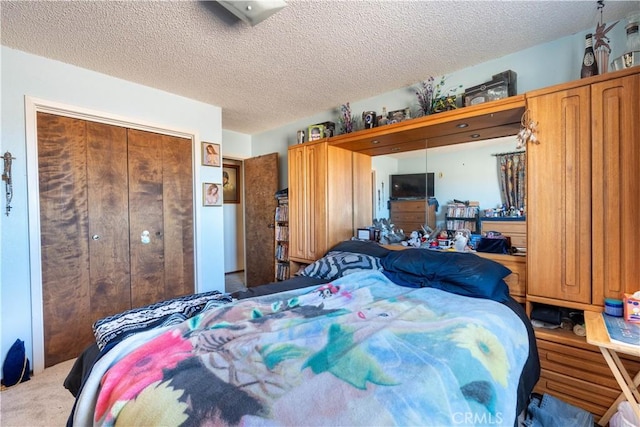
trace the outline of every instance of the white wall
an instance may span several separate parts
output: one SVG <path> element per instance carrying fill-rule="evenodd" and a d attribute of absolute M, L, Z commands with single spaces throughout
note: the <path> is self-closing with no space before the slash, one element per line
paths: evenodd
<path fill-rule="evenodd" d="M 1 118 L 2 152 L 10 151 L 16 159 L 13 163 L 13 184 L 14 194 L 11 213 L 8 217 L 4 215 L 4 197 L 2 204 L 2 223 L 0 304 L 1 342 L 0 353 L 3 360 L 10 345 L 18 338 L 25 341 L 27 354 L 33 363 L 32 321 L 31 266 L 40 260 L 30 260 L 30 241 L 28 217 L 29 202 L 36 189 L 27 187 L 27 176 L 36 172 L 27 170 L 28 165 L 25 126 L 25 96 L 27 96 L 120 117 L 134 123 L 154 124 L 159 127 L 191 132 L 200 140 L 221 141 L 222 129 L 220 108 L 94 72 L 4 47 L 1 51 L 2 114 Z M 223 237 L 223 209 L 202 208 L 202 194 L 199 181 L 194 184 L 196 219 L 196 275 L 198 291 L 224 290 L 224 254 L 219 244 Z M 221 182 L 221 168 L 202 168 L 200 145 L 196 140 L 194 159 L 196 180 L 205 179 Z M 29 152 L 37 152 L 31 146 Z"/>

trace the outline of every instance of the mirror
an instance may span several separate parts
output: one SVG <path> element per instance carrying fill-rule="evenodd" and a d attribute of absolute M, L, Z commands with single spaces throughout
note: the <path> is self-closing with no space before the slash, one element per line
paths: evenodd
<path fill-rule="evenodd" d="M 498 168 L 495 154 L 514 151 L 516 144 L 515 136 L 505 137 L 431 148 L 389 155 L 376 156 L 372 157 L 372 167 L 375 172 L 373 218 L 390 218 L 390 187 L 389 176 L 395 174 L 434 173 L 434 191 L 438 206 L 435 212 L 435 228 L 446 228 L 446 204 L 453 200 L 477 201 L 481 210 L 495 208 L 501 204 L 501 200 L 498 177 Z M 425 199 L 422 213 L 428 217 L 429 207 Z M 413 230 L 403 229 L 406 234 Z"/>

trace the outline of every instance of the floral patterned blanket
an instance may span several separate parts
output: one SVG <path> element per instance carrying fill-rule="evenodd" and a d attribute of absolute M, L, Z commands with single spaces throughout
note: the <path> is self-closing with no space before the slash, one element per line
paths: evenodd
<path fill-rule="evenodd" d="M 74 425 L 257 425 L 261 426 L 364 425 L 461 425 L 515 425 L 518 382 L 530 349 L 525 325 L 508 307 L 490 300 L 465 297 L 430 288 L 408 288 L 395 285 L 379 272 L 355 273 L 324 285 L 234 302 L 203 313 L 178 325 L 130 336 L 98 361 L 78 400 L 74 417 Z"/>

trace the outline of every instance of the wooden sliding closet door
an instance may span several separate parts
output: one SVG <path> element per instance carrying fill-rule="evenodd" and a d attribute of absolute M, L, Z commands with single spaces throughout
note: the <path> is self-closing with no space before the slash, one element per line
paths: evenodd
<path fill-rule="evenodd" d="M 192 293 L 194 288 L 192 186 L 191 141 L 180 138 L 128 129 L 130 228 L 131 256 L 132 305 L 136 307 L 186 294 Z"/>
<path fill-rule="evenodd" d="M 45 366 L 51 366 L 78 355 L 94 338 L 91 327 L 93 321 L 116 311 L 130 308 L 129 258 L 128 247 L 128 221 L 126 160 L 126 130 L 76 119 L 40 113 L 37 119 L 38 143 L 40 208 L 45 354 Z"/>
<path fill-rule="evenodd" d="M 92 325 L 97 319 L 135 307 L 194 292 L 192 150 L 190 140 L 38 112 L 37 118 L 44 326 L 45 366 L 51 366 L 77 356 L 93 341 Z"/>

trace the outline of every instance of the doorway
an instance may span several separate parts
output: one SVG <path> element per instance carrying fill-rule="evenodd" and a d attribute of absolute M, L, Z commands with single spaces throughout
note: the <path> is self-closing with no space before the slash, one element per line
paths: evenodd
<path fill-rule="evenodd" d="M 224 201 L 225 253 L 225 284 L 227 292 L 235 290 L 239 285 L 249 287 L 269 283 L 275 280 L 275 208 L 277 204 L 275 194 L 278 190 L 279 162 L 277 152 L 245 159 L 244 161 L 223 158 L 223 182 L 225 171 L 232 171 L 234 167 L 239 169 L 237 185 L 241 186 L 238 198 L 233 198 L 233 202 Z M 238 279 L 242 277 L 242 283 L 238 284 Z"/>

